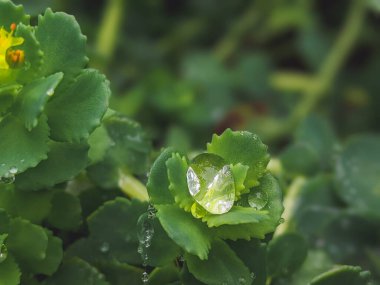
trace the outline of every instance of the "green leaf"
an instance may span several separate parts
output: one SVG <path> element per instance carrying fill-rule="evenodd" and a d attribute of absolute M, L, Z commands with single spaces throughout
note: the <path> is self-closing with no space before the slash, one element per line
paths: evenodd
<path fill-rule="evenodd" d="M 79 142 L 83 139 L 87 139 L 92 132 L 100 125 L 102 118 L 108 107 L 108 99 L 111 93 L 108 82 L 105 77 L 96 70 L 87 69 L 82 71 L 70 85 L 64 90 L 60 89 L 59 91 L 46 106 L 46 112 L 48 116 L 48 122 L 51 129 L 51 134 L 52 138 L 58 141 Z"/>
<path fill-rule="evenodd" d="M 162 267 L 158 267 L 153 270 L 149 275 L 148 285 L 157 285 L 170 284 L 175 281 L 179 280 L 179 272 L 177 267 L 176 267 L 172 264 Z"/>
<path fill-rule="evenodd" d="M 113 161 L 117 167 L 124 169 L 134 174 L 145 174 L 149 168 L 151 148 L 151 142 L 149 138 L 142 128 L 140 124 L 120 114 L 116 113 L 104 120 L 104 124 L 107 130 L 108 135 L 113 142 L 107 153 L 107 157 Z"/>
<path fill-rule="evenodd" d="M 110 262 L 99 265 L 100 271 L 105 275 L 108 282 L 113 285 L 125 285 L 127 281 L 129 285 L 141 285 L 141 279 L 143 271 L 141 268 L 135 267 L 127 264 L 123 264 L 114 262 Z"/>
<path fill-rule="evenodd" d="M 45 116 L 41 116 L 37 127 L 29 132 L 24 126 L 22 122 L 15 117 L 9 115 L 0 122 L 0 178 L 6 174 L 9 174 L 9 172 L 12 168 L 18 173 L 22 172 L 30 167 L 34 167 L 42 160 L 47 158 L 49 129 L 47 125 Z"/>
<path fill-rule="evenodd" d="M 250 223 L 259 223 L 269 218 L 266 211 L 259 211 L 254 208 L 247 207 L 233 206 L 230 211 L 224 214 L 219 215 L 215 215 L 209 214 L 202 218 L 203 221 L 206 222 L 209 227 L 217 227 L 223 225 L 232 225 Z"/>
<path fill-rule="evenodd" d="M 113 143 L 111 139 L 109 137 L 106 129 L 103 123 L 102 125 L 95 129 L 89 137 L 88 142 L 90 146 L 89 152 L 88 154 L 91 164 L 96 163 L 102 160 L 105 156 L 107 151 L 112 144 Z"/>
<path fill-rule="evenodd" d="M 1 262 L 0 265 L 0 285 L 19 285 L 20 283 L 21 272 L 17 264 L 12 256 L 8 256 L 5 261 Z"/>
<path fill-rule="evenodd" d="M 43 282 L 43 285 L 78 285 L 89 284 L 89 280 L 91 285 L 110 285 L 105 279 L 103 274 L 100 273 L 97 269 L 86 262 L 78 258 L 71 258 L 73 259 L 66 260 L 59 269 L 54 275 Z"/>
<path fill-rule="evenodd" d="M 22 23 L 28 25 L 30 17 L 27 15 L 25 15 L 25 11 L 22 5 L 15 6 L 11 1 L 0 1 L 0 26 L 4 26 L 8 31 L 10 29 L 9 28 L 12 23 L 17 23 L 15 24 Z"/>
<path fill-rule="evenodd" d="M 235 185 L 235 192 L 236 190 L 235 196 L 235 200 L 239 200 L 242 194 L 249 192 L 249 189 L 245 187 L 244 182 L 247 176 L 247 174 L 249 167 L 240 163 L 233 165 L 230 166 L 233 174 Z"/>
<path fill-rule="evenodd" d="M 245 264 L 251 272 L 251 278 L 253 278 L 253 285 L 265 285 L 267 278 L 267 245 L 255 239 L 249 240 L 251 241 L 240 240 L 233 242 L 228 243 L 232 250 L 234 250 L 237 255 Z"/>
<path fill-rule="evenodd" d="M 240 163 L 249 167 L 245 183 L 246 187 L 250 188 L 259 184 L 258 180 L 263 176 L 270 158 L 267 152 L 267 146 L 263 144 L 257 135 L 247 132 L 242 131 L 238 132 L 234 132 L 230 129 L 227 129 L 221 136 L 214 135 L 210 144 L 208 142 L 207 148 L 208 152 L 216 154 L 225 159 L 228 163 L 235 164 Z"/>
<path fill-rule="evenodd" d="M 284 275 L 290 275 L 300 267 L 304 261 L 307 255 L 308 246 L 305 240 L 301 235 L 294 233 L 286 233 L 276 237 L 269 242 L 268 249 L 268 273 L 273 277 Z"/>
<path fill-rule="evenodd" d="M 311 281 L 310 285 L 334 285 L 338 284 L 353 285 L 369 285 L 370 273 L 367 271 L 362 271 L 361 267 L 355 266 L 349 266 L 345 265 L 343 266 L 339 266 L 329 271 L 318 276 Z"/>
<path fill-rule="evenodd" d="M 19 175 L 16 180 L 16 188 L 19 189 L 29 191 L 50 187 L 54 185 L 68 180 L 76 175 L 86 167 L 88 163 L 87 153 L 88 149 L 88 145 L 54 142 L 50 142 L 50 147 L 51 149 L 48 154 L 48 158 L 40 163 L 35 167 Z"/>
<path fill-rule="evenodd" d="M 160 205 L 155 207 L 158 209 L 157 216 L 159 219 L 162 226 L 172 240 L 186 251 L 197 256 L 202 260 L 206 259 L 211 245 L 212 236 L 206 225 L 197 219 L 194 218 L 191 214 L 186 212 L 174 205 Z"/>
<path fill-rule="evenodd" d="M 62 79 L 63 77 L 63 73 L 57 73 L 45 78 L 38 79 L 28 84 L 23 88 L 18 96 L 18 110 L 16 111 L 24 122 L 27 129 L 30 131 L 37 126 L 39 116 L 41 115 L 48 100 L 54 93 L 55 89 Z"/>
<path fill-rule="evenodd" d="M 9 85 L 1 86 L 0 89 L 0 115 L 3 115 L 14 102 L 17 95 L 22 88 L 22 85 L 16 84 L 7 84 Z"/>
<path fill-rule="evenodd" d="M 46 251 L 46 255 L 44 259 L 40 260 L 37 260 L 32 263 L 28 264 L 28 270 L 35 273 L 49 275 L 49 276 L 56 272 L 62 260 L 63 254 L 62 241 L 58 238 L 53 236 L 53 234 L 49 231 L 45 229 L 48 239 L 48 243 Z"/>
<path fill-rule="evenodd" d="M 337 161 L 335 170 L 336 172 L 337 190 L 341 199 L 349 205 L 353 209 L 362 213 L 375 216 L 380 217 L 378 210 L 380 206 L 380 163 L 380 137 L 376 136 L 362 136 L 350 140 L 344 148 Z"/>
<path fill-rule="evenodd" d="M 197 279 L 209 285 L 229 284 L 234 285 L 246 284 L 248 285 L 252 284 L 252 280 L 249 269 L 246 266 L 238 257 L 232 249 L 224 242 L 220 240 L 215 240 L 212 245 L 212 247 L 207 260 L 201 260 L 194 255 L 188 254 L 185 256 L 189 270 Z"/>
<path fill-rule="evenodd" d="M 24 25 L 25 24 L 21 24 L 17 26 L 15 36 L 24 38 L 24 43 L 17 47 L 24 51 L 25 55 L 25 63 L 21 70 L 23 72 L 18 73 L 17 80 L 18 82 L 25 83 L 33 79 L 38 77 L 40 75 L 40 71 L 43 61 L 43 54 L 40 48 L 40 45 L 35 35 L 35 31 L 33 27 Z"/>
<path fill-rule="evenodd" d="M 29 267 L 33 265 L 35 261 L 40 261 L 46 258 L 46 253 L 48 245 L 48 235 L 42 227 L 32 224 L 28 221 L 20 218 L 16 218 L 11 220 L 9 227 L 9 235 L 6 241 L 7 246 L 9 251 L 18 261 L 21 267 Z"/>
<path fill-rule="evenodd" d="M 253 237 L 260 238 L 264 238 L 266 234 L 274 231 L 278 225 L 283 211 L 284 209 L 282 203 L 282 192 L 277 180 L 272 175 L 268 173 L 260 179 L 260 185 L 250 190 L 253 191 L 262 191 L 268 199 L 268 203 L 260 210 L 267 213 L 268 219 L 261 220 L 259 223 L 250 224 L 228 225 L 222 225 L 213 229 L 216 235 L 224 239 L 232 239 L 230 240 L 244 239 L 249 240 Z"/>
<path fill-rule="evenodd" d="M 52 199 L 52 208 L 47 220 L 49 224 L 58 229 L 68 231 L 73 231 L 77 230 L 82 223 L 81 207 L 80 203 L 79 198 L 63 191 L 60 191 L 55 193 Z"/>
<path fill-rule="evenodd" d="M 149 175 L 147 184 L 147 188 L 151 203 L 156 205 L 163 204 L 170 204 L 174 203 L 174 199 L 169 190 L 169 185 L 168 172 L 166 164 L 166 161 L 171 158 L 174 151 L 170 148 L 163 151 L 155 161 L 152 166 Z"/>
<path fill-rule="evenodd" d="M 87 64 L 88 60 L 86 56 L 86 37 L 82 35 L 80 28 L 74 17 L 61 12 L 57 13 L 53 13 L 51 9 L 47 9 L 44 15 L 38 17 L 38 26 L 36 30 L 36 36 L 41 45 L 41 48 L 44 54 L 44 62 L 42 68 L 42 73 L 45 75 L 49 75 L 58 72 L 63 72 L 66 77 L 76 75 Z"/>
<path fill-rule="evenodd" d="M 186 178 L 186 174 L 188 169 L 188 165 L 187 161 L 185 157 L 181 157 L 179 153 L 173 153 L 171 158 L 166 161 L 167 173 L 170 183 L 169 188 L 176 203 L 182 208 L 186 211 L 190 211 L 191 207 L 194 202 L 194 198 L 190 195 L 188 187 Z"/>
<path fill-rule="evenodd" d="M 41 223 L 44 218 L 46 218 L 50 211 L 51 207 L 51 203 L 52 191 L 28 192 L 23 192 L 17 191 L 12 187 L 4 187 L 0 186 L 0 208 L 4 209 L 13 216 L 18 216 L 22 218 L 26 219 L 34 223 Z"/>

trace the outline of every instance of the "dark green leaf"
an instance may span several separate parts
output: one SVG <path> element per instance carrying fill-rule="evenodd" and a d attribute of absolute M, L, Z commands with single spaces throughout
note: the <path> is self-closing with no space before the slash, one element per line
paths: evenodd
<path fill-rule="evenodd" d="M 361 267 L 349 266 L 339 266 L 331 270 L 318 276 L 311 281 L 310 285 L 335 285 L 339 284 L 352 285 L 369 285 L 370 273 L 367 271 L 362 271 Z"/>

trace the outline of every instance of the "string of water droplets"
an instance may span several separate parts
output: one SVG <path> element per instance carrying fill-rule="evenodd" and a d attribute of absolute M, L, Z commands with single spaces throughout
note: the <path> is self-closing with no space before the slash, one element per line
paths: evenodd
<path fill-rule="evenodd" d="M 157 210 L 152 206 L 154 205 L 149 204 L 148 208 L 146 213 L 142 214 L 139 218 L 137 224 L 138 229 L 137 233 L 138 235 L 139 245 L 137 250 L 140 255 L 142 259 L 142 264 L 144 267 L 144 271 L 142 275 L 142 279 L 143 283 L 147 283 L 149 280 L 149 275 L 147 269 L 149 259 L 148 250 L 151 245 L 154 232 L 154 218 L 155 220 Z"/>

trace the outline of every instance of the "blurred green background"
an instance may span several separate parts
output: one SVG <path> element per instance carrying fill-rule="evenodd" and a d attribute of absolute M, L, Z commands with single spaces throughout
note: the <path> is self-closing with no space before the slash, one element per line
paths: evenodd
<path fill-rule="evenodd" d="M 337 132 L 342 139 L 354 133 L 377 132 L 380 128 L 380 98 L 378 94 L 380 66 L 380 38 L 378 34 L 380 23 L 379 2 L 375 0 L 350 1 L 344 0 L 260 0 L 256 1 L 238 0 L 142 0 L 25 0 L 16 2 L 24 4 L 28 12 L 35 16 L 49 6 L 55 11 L 64 11 L 76 17 L 88 39 L 91 66 L 101 69 L 110 79 L 113 92 L 111 107 L 139 121 L 151 136 L 156 146 L 173 145 L 186 149 L 203 146 L 213 132 L 219 133 L 228 127 L 258 132 L 273 150 L 286 144 L 299 124 L 313 112 L 324 118 Z"/>

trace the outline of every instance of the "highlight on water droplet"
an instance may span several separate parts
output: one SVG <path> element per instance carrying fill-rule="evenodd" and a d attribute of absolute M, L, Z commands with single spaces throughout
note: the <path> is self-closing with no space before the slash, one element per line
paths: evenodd
<path fill-rule="evenodd" d="M 4 235 L 0 235 L 0 263 L 4 262 L 6 259 L 8 255 L 8 250 L 4 242 L 8 235 L 6 234 L 2 234 Z"/>
<path fill-rule="evenodd" d="M 142 277 L 142 281 L 143 283 L 147 283 L 149 280 L 149 274 L 145 271 L 144 273 L 143 271 Z"/>
<path fill-rule="evenodd" d="M 248 202 L 251 207 L 256 209 L 259 210 L 263 209 L 267 204 L 268 202 L 268 197 L 266 192 L 262 191 L 254 191 L 250 193 L 248 197 Z"/>
<path fill-rule="evenodd" d="M 148 243 L 149 245 L 145 247 L 149 247 L 150 245 L 151 240 L 154 234 L 154 229 L 153 220 L 150 218 L 148 213 L 143 213 L 139 218 L 137 224 L 137 236 L 140 243 L 144 245 Z"/>
<path fill-rule="evenodd" d="M 110 247 L 109 243 L 105 242 L 103 242 L 100 247 L 99 250 L 103 253 L 107 253 L 109 251 Z"/>
<path fill-rule="evenodd" d="M 190 195 L 194 198 L 196 202 L 208 212 L 214 214 L 222 214 L 227 212 L 233 207 L 235 196 L 235 185 L 233 175 L 230 166 L 226 164 L 225 160 L 221 157 L 215 154 L 203 153 L 194 158 L 187 171 L 187 183 Z M 199 212 L 195 205 L 192 212 L 195 217 L 197 217 L 200 211 Z"/>

